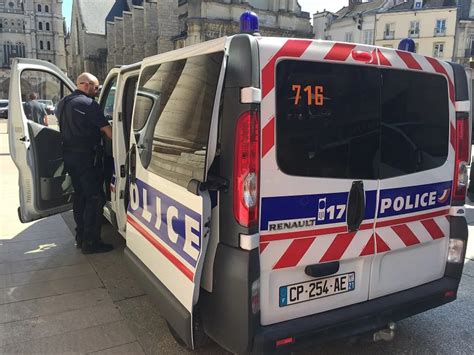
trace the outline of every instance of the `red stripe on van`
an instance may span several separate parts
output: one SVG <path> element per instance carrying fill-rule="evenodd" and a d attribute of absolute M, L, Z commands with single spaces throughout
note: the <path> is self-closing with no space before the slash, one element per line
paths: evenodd
<path fill-rule="evenodd" d="M 375 239 L 373 234 L 362 251 L 360 255 L 360 256 L 364 256 L 371 255 L 375 254 Z"/>
<path fill-rule="evenodd" d="M 376 246 L 377 253 L 381 253 L 386 252 L 391 250 L 390 248 L 383 240 L 378 234 L 375 234 Z"/>
<path fill-rule="evenodd" d="M 274 145 L 275 141 L 275 120 L 273 116 L 264 128 L 263 127 L 262 134 L 262 159 Z"/>
<path fill-rule="evenodd" d="M 433 58 L 427 57 L 425 57 L 426 59 L 431 65 L 436 72 L 445 75 L 447 80 L 448 80 L 449 92 L 450 99 L 453 104 L 455 103 L 455 92 L 454 85 L 446 70 L 442 64 L 437 60 Z"/>
<path fill-rule="evenodd" d="M 346 61 L 349 56 L 354 48 L 357 46 L 355 45 L 348 44 L 342 43 L 336 43 L 326 55 L 324 58 L 325 60 Z"/>
<path fill-rule="evenodd" d="M 307 251 L 315 239 L 315 237 L 307 238 L 294 240 L 287 249 L 283 255 L 278 261 L 272 269 L 278 269 L 296 266 Z"/>
<path fill-rule="evenodd" d="M 389 60 L 385 57 L 380 49 L 377 49 L 377 52 L 380 66 L 381 65 L 388 66 L 392 66 L 392 65 Z"/>
<path fill-rule="evenodd" d="M 418 221 L 435 217 L 443 216 L 448 214 L 449 213 L 449 209 L 445 209 L 447 210 L 442 210 L 434 212 L 418 215 L 402 218 L 390 220 L 388 220 L 376 223 L 376 228 L 391 226 L 410 222 Z"/>
<path fill-rule="evenodd" d="M 420 244 L 419 240 L 409 227 L 405 224 L 394 226 L 393 225 L 392 229 L 398 236 L 403 242 L 406 246 L 410 246 L 418 244 Z"/>
<path fill-rule="evenodd" d="M 265 66 L 262 71 L 262 99 L 274 88 L 275 74 L 275 65 L 277 60 L 281 57 L 301 57 L 302 55 L 310 45 L 313 41 L 303 40 L 288 40 L 278 51 L 270 60 Z"/>
<path fill-rule="evenodd" d="M 268 245 L 270 243 L 266 242 L 268 243 L 260 243 L 260 254 L 262 254 Z"/>
<path fill-rule="evenodd" d="M 321 259 L 320 262 L 327 262 L 331 261 L 340 260 L 342 256 L 352 241 L 356 233 L 352 232 L 353 233 L 348 233 L 338 234 Z"/>
<path fill-rule="evenodd" d="M 402 51 L 396 50 L 398 51 L 396 51 L 400 58 L 404 61 L 408 68 L 412 69 L 421 70 L 422 70 L 422 68 L 419 63 L 418 63 L 410 52 Z"/>
<path fill-rule="evenodd" d="M 455 127 L 451 122 L 450 127 L 451 127 L 450 132 L 451 130 L 450 139 L 450 143 L 453 148 L 456 149 L 456 129 Z"/>
<path fill-rule="evenodd" d="M 178 259 L 162 245 L 145 229 L 136 221 L 129 215 L 127 215 L 127 221 L 146 239 L 164 256 L 179 270 L 193 283 L 194 273 L 189 269 Z"/>
<path fill-rule="evenodd" d="M 322 229 L 308 230 L 296 232 L 292 232 L 272 234 L 261 235 L 260 240 L 262 242 L 266 242 L 291 239 L 296 239 L 308 237 L 313 237 L 321 235 L 329 234 L 333 234 L 347 232 L 347 226 L 339 226 L 341 227 L 326 228 Z"/>
<path fill-rule="evenodd" d="M 421 221 L 421 222 L 426 229 L 434 240 L 439 239 L 445 237 L 444 233 L 443 232 L 439 227 L 436 222 L 432 219 L 428 219 L 428 220 Z"/>

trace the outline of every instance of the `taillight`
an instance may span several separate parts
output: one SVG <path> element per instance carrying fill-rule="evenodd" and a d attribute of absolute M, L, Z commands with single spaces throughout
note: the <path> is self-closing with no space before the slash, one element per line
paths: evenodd
<path fill-rule="evenodd" d="M 469 134 L 469 115 L 457 117 L 456 122 L 455 165 L 455 169 L 453 187 L 453 201 L 464 203 L 465 199 L 468 181 L 467 166 L 469 162 L 469 153 L 470 149 Z"/>
<path fill-rule="evenodd" d="M 243 226 L 248 227 L 254 225 L 258 222 L 259 190 L 259 180 L 260 176 L 259 167 L 259 137 L 260 133 L 259 124 L 259 117 L 257 111 L 249 111 L 244 113 L 239 117 L 236 128 L 234 159 L 233 185 L 234 199 L 234 215 L 237 221 Z"/>

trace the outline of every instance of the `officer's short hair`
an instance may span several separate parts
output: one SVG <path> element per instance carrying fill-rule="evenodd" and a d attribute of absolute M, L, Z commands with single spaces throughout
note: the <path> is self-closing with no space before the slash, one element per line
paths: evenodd
<path fill-rule="evenodd" d="M 37 98 L 37 94 L 35 92 L 31 92 L 33 93 L 30 93 L 29 98 L 31 100 L 36 100 Z"/>

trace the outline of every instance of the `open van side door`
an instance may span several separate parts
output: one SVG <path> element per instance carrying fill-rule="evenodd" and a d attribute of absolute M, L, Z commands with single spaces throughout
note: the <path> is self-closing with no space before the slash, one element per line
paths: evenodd
<path fill-rule="evenodd" d="M 72 205 L 72 181 L 65 171 L 62 156 L 59 126 L 52 106 L 56 106 L 60 99 L 75 90 L 75 86 L 60 69 L 48 62 L 34 59 L 16 58 L 13 62 L 12 66 L 9 93 L 9 116 L 8 120 L 9 146 L 12 159 L 17 167 L 19 172 L 20 205 L 19 212 L 19 217 L 22 222 L 28 222 L 71 209 Z M 41 102 L 52 102 L 50 106 L 43 105 L 47 117 L 42 114 L 32 114 L 30 98 L 35 96 Z"/>
<path fill-rule="evenodd" d="M 222 64 L 224 60 L 224 38 L 200 45 L 199 50 L 185 48 L 174 52 L 173 58 L 166 54 L 146 59 L 142 65 L 134 108 L 129 158 L 130 202 L 127 213 L 126 244 L 125 253 L 147 287 L 147 291 L 157 302 L 163 315 L 174 332 L 191 348 L 197 347 L 196 326 L 202 326 L 197 319 L 198 315 L 197 308 L 201 283 L 201 276 L 210 234 L 211 198 L 205 184 L 208 166 L 207 159 L 215 150 L 216 140 L 210 136 L 217 134 L 217 127 L 211 123 L 217 119 L 220 95 L 218 83 L 223 80 Z"/>

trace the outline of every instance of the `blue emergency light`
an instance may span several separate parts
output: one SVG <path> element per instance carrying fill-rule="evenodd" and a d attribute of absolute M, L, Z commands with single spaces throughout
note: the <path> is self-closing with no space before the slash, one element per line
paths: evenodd
<path fill-rule="evenodd" d="M 259 21 L 258 17 L 254 12 L 250 11 L 245 11 L 240 17 L 240 31 L 241 33 L 245 33 L 254 34 L 259 32 Z"/>
<path fill-rule="evenodd" d="M 412 38 L 405 38 L 401 40 L 398 46 L 398 49 L 414 53 L 416 52 L 416 48 L 415 43 Z"/>

